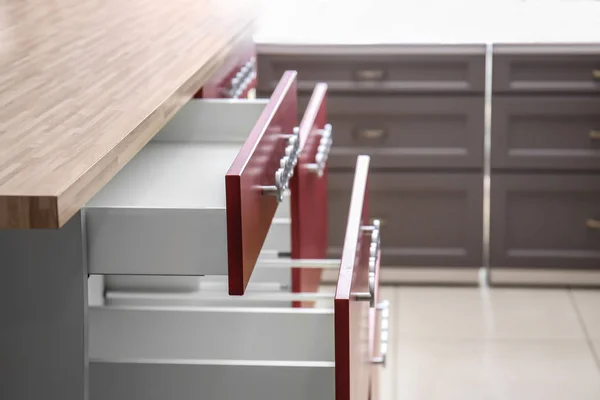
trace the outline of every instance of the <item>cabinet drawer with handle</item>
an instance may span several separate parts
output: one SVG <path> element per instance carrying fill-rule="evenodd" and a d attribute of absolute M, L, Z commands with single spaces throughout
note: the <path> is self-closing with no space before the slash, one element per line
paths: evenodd
<path fill-rule="evenodd" d="M 329 120 L 335 128 L 335 141 L 329 160 L 329 168 L 351 168 L 357 154 L 366 154 L 372 156 L 372 166 L 376 168 L 443 168 L 447 167 L 483 169 L 484 127 L 484 96 L 466 97 L 459 99 L 424 96 L 414 97 L 391 97 L 371 96 L 367 97 L 330 95 L 328 99 L 328 112 Z M 300 108 L 309 100 L 302 96 L 298 99 Z"/>
<path fill-rule="evenodd" d="M 331 128 L 326 122 L 326 109 L 327 85 L 318 84 L 303 116 L 298 129 L 299 144 L 301 149 L 289 186 L 272 219 L 260 251 L 268 250 L 289 253 L 296 258 L 323 258 L 326 253 L 327 217 L 327 171 L 326 167 L 331 141 Z M 198 289 L 199 278 L 195 276 L 172 276 L 168 278 L 142 276 L 108 275 L 106 281 L 106 290 L 113 291 L 133 289 L 138 291 L 146 289 L 164 292 L 190 292 Z M 219 112 L 227 114 L 227 110 L 237 114 L 235 118 L 241 119 L 245 116 L 238 111 L 255 106 L 257 114 L 262 106 L 260 102 L 229 103 L 220 101 L 197 102 L 192 108 L 198 125 L 211 123 L 223 132 L 232 132 L 232 127 L 224 122 L 218 128 L 212 118 Z M 207 242 L 205 250 L 207 254 L 191 253 L 190 257 L 194 256 L 201 261 L 191 266 L 199 271 L 204 267 L 200 264 L 216 262 L 212 267 L 227 267 L 223 260 L 226 254 L 213 253 L 222 250 L 223 243 L 212 241 L 203 236 L 202 240 Z M 93 252 L 92 274 L 98 272 L 100 262 L 102 268 L 111 268 L 113 260 L 105 260 L 106 255 L 97 251 L 106 250 L 106 237 L 92 236 Z M 320 281 L 320 271 L 316 269 L 310 271 L 290 272 L 295 275 L 294 286 L 308 292 L 308 285 L 314 286 L 314 281 Z M 202 138 L 202 143 L 206 142 L 206 154 L 215 150 L 212 141 L 226 140 L 222 137 Z M 212 184 L 222 180 L 225 170 L 215 171 Z M 226 274 L 227 270 L 207 270 L 203 275 Z M 164 130 L 180 132 L 188 127 L 171 128 L 167 126 Z M 95 224 L 99 210 L 92 210 L 91 218 Z M 176 266 L 170 266 L 169 274 L 173 275 L 177 273 Z M 174 160 L 164 160 L 165 167 L 171 167 Z M 235 153 L 238 143 L 227 143 Z M 124 274 L 130 272 L 120 266 L 117 273 Z M 188 232 L 192 237 L 187 239 L 193 242 L 198 233 Z M 143 268 L 139 273 L 148 273 L 148 265 L 138 267 Z M 209 215 L 215 211 L 213 206 L 203 212 Z M 177 236 L 186 232 L 177 230 L 172 239 L 177 240 Z M 244 135 L 243 126 L 238 129 L 241 139 Z M 195 249 L 191 243 L 189 248 L 182 248 L 183 252 Z M 134 254 L 126 254 L 131 259 L 141 257 Z M 256 117 L 248 112 L 251 122 Z M 221 131 L 209 131 L 208 134 L 217 134 Z M 201 175 L 210 173 L 206 171 L 197 173 Z M 207 225 L 216 221 L 207 220 Z M 172 170 L 173 174 L 178 174 L 178 170 Z M 166 247 L 161 247 L 154 251 L 160 251 Z M 173 252 L 168 252 L 169 256 L 173 258 Z M 156 265 L 157 270 L 165 266 Z M 196 213 L 203 213 L 199 208 Z M 101 224 L 108 223 L 102 219 Z M 129 221 L 133 217 L 128 214 Z M 194 229 L 202 229 L 198 225 Z M 215 260 L 210 259 L 212 253 Z M 207 161 L 207 168 L 211 168 Z M 209 246 L 222 246 L 213 248 Z M 200 185 L 198 191 L 202 190 Z"/>
<path fill-rule="evenodd" d="M 263 93 L 272 91 L 277 81 L 276 77 L 286 70 L 291 68 L 299 72 L 298 90 L 310 90 L 317 81 L 325 81 L 333 92 L 366 92 L 373 91 L 395 93 L 483 93 L 485 84 L 485 45 L 447 46 L 417 46 L 396 47 L 393 54 L 359 54 L 333 54 L 270 54 L 260 51 L 258 58 L 259 90 Z"/>
<path fill-rule="evenodd" d="M 163 303 L 160 307 L 143 306 L 91 307 L 90 312 L 90 399 L 95 400 L 192 400 L 204 395 L 216 400 L 243 398 L 250 400 L 279 399 L 304 400 L 309 399 L 368 400 L 372 366 L 385 364 L 385 346 L 374 346 L 374 331 L 377 323 L 371 310 L 387 310 L 388 304 L 378 302 L 380 253 L 378 224 L 368 225 L 368 157 L 361 157 L 358 162 L 347 217 L 344 251 L 337 265 L 339 272 L 336 292 L 330 298 L 330 308 L 288 308 L 175 306 Z M 232 298 L 232 302 L 249 303 L 275 297 L 284 302 L 282 294 L 248 293 L 244 296 Z M 289 293 L 288 298 L 297 298 L 300 294 Z M 386 318 L 389 313 L 381 313 L 380 318 Z"/>
<path fill-rule="evenodd" d="M 492 267 L 559 268 L 571 268 L 576 269 L 597 268 L 600 263 L 600 182 L 596 176 L 579 174 L 573 175 L 506 174 L 494 173 L 491 179 L 491 210 L 490 263 Z"/>
<path fill-rule="evenodd" d="M 596 45 L 571 44 L 565 45 L 551 45 L 529 44 L 518 45 L 512 44 L 500 44 L 494 45 L 493 58 L 493 91 L 497 93 L 511 93 L 515 92 L 530 93 L 600 93 L 600 48 Z"/>
<path fill-rule="evenodd" d="M 492 110 L 492 125 L 491 164 L 493 168 L 520 169 L 562 169 L 569 170 L 600 169 L 600 98 L 590 97 L 560 97 L 554 96 L 538 97 L 497 96 L 493 101 Z"/>
<path fill-rule="evenodd" d="M 85 207 L 90 274 L 152 275 L 228 275 L 230 294 L 243 294 L 270 227 L 279 202 L 286 191 L 309 137 L 318 133 L 312 126 L 296 128 L 297 103 L 295 86 L 296 72 L 285 72 L 273 96 L 267 100 L 191 100 L 136 157 L 123 168 Z"/>
<path fill-rule="evenodd" d="M 454 173 L 372 172 L 370 179 L 370 211 L 372 216 L 380 220 L 382 236 L 386 239 L 382 242 L 382 262 L 385 267 L 404 266 L 408 267 L 429 266 L 442 267 L 446 266 L 477 267 L 482 266 L 483 222 L 483 173 Z M 343 249 L 343 239 L 339 233 L 339 228 L 345 221 L 344 207 L 347 202 L 347 194 L 351 187 L 351 174 L 339 172 L 329 172 L 329 224 L 330 228 L 329 243 L 329 257 L 336 257 Z"/>

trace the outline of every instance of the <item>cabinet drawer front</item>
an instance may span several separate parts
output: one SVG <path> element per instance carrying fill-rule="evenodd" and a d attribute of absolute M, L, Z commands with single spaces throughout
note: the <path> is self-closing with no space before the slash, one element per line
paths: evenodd
<path fill-rule="evenodd" d="M 326 128 L 327 122 L 327 84 L 318 84 L 306 106 L 301 106 L 300 110 L 305 110 L 299 126 L 299 133 L 302 149 L 290 186 L 291 190 L 291 200 L 290 205 L 292 223 L 291 242 L 291 257 L 297 259 L 321 259 L 326 257 L 327 249 L 327 157 L 331 144 L 331 131 Z M 292 272 L 292 292 L 318 292 L 321 280 L 322 269 L 303 269 L 293 268 Z"/>
<path fill-rule="evenodd" d="M 593 175 L 557 175 L 491 174 L 491 235 L 490 262 L 492 266 L 500 267 L 597 268 L 600 263 L 600 181 Z"/>
<path fill-rule="evenodd" d="M 349 200 L 344 204 L 329 203 L 345 209 L 347 218 L 345 228 L 337 227 L 343 233 L 343 248 L 334 304 L 336 387 L 335 400 L 367 399 L 369 395 L 369 384 L 372 359 L 372 347 L 369 339 L 374 328 L 370 323 L 370 310 L 376 305 L 379 270 L 379 252 L 374 259 L 370 259 L 372 237 L 363 229 L 369 225 L 369 156 L 358 156 L 355 172 L 352 180 Z M 367 301 L 357 298 L 359 292 L 369 294 Z"/>
<path fill-rule="evenodd" d="M 370 178 L 370 215 L 382 220 L 382 262 L 384 266 L 471 266 L 478 267 L 482 265 L 483 199 L 483 176 L 479 173 L 468 174 L 372 172 Z M 345 220 L 344 210 L 351 177 L 345 173 L 330 173 L 329 197 L 330 229 L 330 256 L 340 255 L 342 239 L 337 233 Z"/>
<path fill-rule="evenodd" d="M 589 97 L 510 97 L 495 96 L 492 107 L 492 156 L 491 160 L 493 168 L 528 168 L 551 169 L 600 169 L 600 99 Z"/>
<path fill-rule="evenodd" d="M 485 70 L 485 50 L 483 45 L 467 49 L 463 55 L 460 49 L 454 54 L 427 53 L 427 49 L 419 52 L 417 48 L 407 51 L 403 54 L 383 55 L 258 55 L 259 90 L 263 91 L 271 91 L 282 72 L 290 68 L 298 71 L 299 75 L 298 90 L 312 90 L 316 82 L 323 81 L 328 83 L 331 91 L 370 91 L 412 93 L 462 92 L 484 92 Z"/>
<path fill-rule="evenodd" d="M 467 168 L 483 168 L 484 118 L 484 96 L 454 98 L 434 97 L 405 97 L 401 98 L 344 96 L 329 96 L 328 107 L 329 120 L 333 127 L 334 142 L 329 161 L 329 167 L 351 168 L 358 153 L 372 156 L 371 166 L 375 168 L 395 168 L 399 167 L 418 168 L 452 167 Z M 300 108 L 307 100 L 301 96 L 299 102 Z"/>
<path fill-rule="evenodd" d="M 279 203 L 274 196 L 265 195 L 262 188 L 274 185 L 277 171 L 286 150 L 286 141 L 282 134 L 290 134 L 296 125 L 297 103 L 295 83 L 296 73 L 290 71 L 285 73 L 273 95 L 268 101 L 243 101 L 193 100 L 165 126 L 163 130 L 95 196 L 86 207 L 86 218 L 90 272 L 99 274 L 166 275 L 228 275 L 230 294 L 243 295 Z"/>
<path fill-rule="evenodd" d="M 583 93 L 600 92 L 600 48 L 594 50 L 575 45 L 564 47 L 541 46 L 535 45 L 495 45 L 493 59 L 493 88 L 494 92 L 567 93 Z"/>

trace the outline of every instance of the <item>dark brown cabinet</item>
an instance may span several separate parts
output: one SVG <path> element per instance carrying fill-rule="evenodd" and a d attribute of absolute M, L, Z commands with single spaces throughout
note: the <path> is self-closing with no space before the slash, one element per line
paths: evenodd
<path fill-rule="evenodd" d="M 600 267 L 600 181 L 597 176 L 577 174 L 494 174 L 491 183 L 491 223 L 490 246 L 492 267 L 561 268 L 584 269 Z"/>
<path fill-rule="evenodd" d="M 492 127 L 492 153 L 491 162 L 493 168 L 518 169 L 560 169 L 575 170 L 600 169 L 600 97 L 562 96 L 497 96 L 493 98 Z"/>
<path fill-rule="evenodd" d="M 383 240 L 382 267 L 442 267 L 446 266 L 479 267 L 483 264 L 483 182 L 486 46 L 474 45 L 422 45 L 390 46 L 388 54 L 370 52 L 369 46 L 352 54 L 313 52 L 303 50 L 293 54 L 265 53 L 258 49 L 258 88 L 260 96 L 270 94 L 276 78 L 283 71 L 290 68 L 298 71 L 299 110 L 304 110 L 316 81 L 325 81 L 328 85 L 327 116 L 333 127 L 333 146 L 328 160 L 329 172 L 329 256 L 340 256 L 342 237 L 335 236 L 335 232 L 343 232 L 345 202 L 351 186 L 349 171 L 353 168 L 359 154 L 371 155 L 371 168 L 369 208 L 383 221 L 382 234 Z"/>
<path fill-rule="evenodd" d="M 286 70 L 297 70 L 299 75 L 298 89 L 305 91 L 311 90 L 317 82 L 324 81 L 328 83 L 330 91 L 384 92 L 407 93 L 467 93 L 476 92 L 483 93 L 485 88 L 485 45 L 423 46 L 416 46 L 395 47 L 389 54 L 356 54 L 350 55 L 336 54 L 261 54 L 258 59 L 259 91 L 268 92 L 273 90 L 278 77 Z"/>
<path fill-rule="evenodd" d="M 600 181 L 596 175 L 600 165 L 600 48 L 584 45 L 495 45 L 493 53 L 493 78 L 491 140 L 490 257 L 492 283 L 498 275 L 494 271 L 535 270 L 587 270 L 600 267 Z M 562 279 L 551 283 L 569 283 Z"/>
<path fill-rule="evenodd" d="M 596 45 L 575 44 L 563 45 L 553 45 L 533 44 L 529 45 L 517 44 L 498 44 L 494 46 L 493 65 L 493 92 L 498 93 L 550 93 L 561 94 L 600 93 L 600 63 L 599 50 Z"/>
<path fill-rule="evenodd" d="M 370 173 L 369 184 L 369 200 L 370 214 L 381 221 L 382 262 L 387 266 L 419 266 L 434 267 L 441 266 L 480 267 L 482 262 L 483 222 L 483 180 L 480 174 L 385 172 Z M 352 173 L 333 172 L 329 172 L 329 213 L 331 226 L 340 226 L 347 218 L 348 194 L 352 186 Z M 329 229 L 329 256 L 338 257 L 341 253 L 343 241 L 343 230 Z"/>
<path fill-rule="evenodd" d="M 345 95 L 330 95 L 327 106 L 329 121 L 334 127 L 334 145 L 329 160 L 329 168 L 353 168 L 357 154 L 366 154 L 372 156 L 372 168 L 378 168 L 479 168 L 483 165 L 484 119 L 484 96 L 465 97 L 459 100 L 440 96 L 400 97 Z M 299 98 L 299 108 L 303 110 L 308 102 L 308 97 L 304 96 Z"/>

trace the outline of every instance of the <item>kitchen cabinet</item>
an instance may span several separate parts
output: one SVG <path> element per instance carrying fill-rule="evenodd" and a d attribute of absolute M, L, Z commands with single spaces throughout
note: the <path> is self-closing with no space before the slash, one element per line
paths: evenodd
<path fill-rule="evenodd" d="M 305 93 L 317 80 L 327 82 L 329 89 L 328 116 L 333 128 L 333 144 L 329 160 L 329 255 L 339 255 L 341 240 L 335 236 L 344 220 L 336 204 L 342 204 L 349 187 L 347 175 L 357 154 L 371 155 L 375 185 L 371 187 L 371 205 L 389 225 L 388 239 L 382 261 L 384 268 L 416 268 L 424 266 L 466 266 L 474 272 L 465 280 L 472 283 L 477 280 L 476 268 L 483 266 L 483 201 L 484 135 L 486 54 L 484 45 L 415 45 L 391 45 L 376 53 L 358 45 L 352 52 L 342 46 L 327 52 L 319 51 L 319 46 L 304 46 L 302 50 L 271 51 L 258 47 L 258 90 L 263 96 L 272 93 L 277 73 L 283 68 L 293 67 L 298 73 L 299 106 L 306 104 L 308 97 Z"/>
<path fill-rule="evenodd" d="M 598 132 L 600 99 L 599 83 L 600 51 L 595 45 L 525 44 L 495 44 L 493 48 L 493 76 L 491 138 L 490 258 L 490 278 L 492 283 L 515 283 L 596 285 L 599 281 L 597 273 L 599 250 L 596 222 L 600 189 L 594 176 L 600 165 L 600 152 Z"/>
<path fill-rule="evenodd" d="M 369 225 L 371 215 L 368 207 L 369 157 L 358 157 L 351 191 L 344 234 L 344 251 L 340 258 L 338 282 L 331 309 L 247 309 L 236 307 L 174 307 L 163 304 L 159 307 L 93 307 L 90 311 L 90 399 L 162 399 L 166 397 L 178 400 L 197 398 L 199 393 L 210 393 L 210 397 L 219 399 L 234 398 L 258 399 L 283 397 L 301 400 L 308 398 L 367 399 L 371 388 L 377 384 L 371 372 L 381 358 L 373 341 L 377 322 L 373 317 L 377 304 L 380 248 L 378 224 Z M 252 302 L 252 297 L 237 297 L 237 302 Z"/>

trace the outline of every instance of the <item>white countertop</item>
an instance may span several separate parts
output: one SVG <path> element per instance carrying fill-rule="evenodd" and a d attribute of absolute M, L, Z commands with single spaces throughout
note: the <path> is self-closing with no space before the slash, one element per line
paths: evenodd
<path fill-rule="evenodd" d="M 423 45 L 482 45 L 496 43 L 567 43 L 600 44 L 600 1 L 583 0 L 579 1 L 531 0 L 526 2 L 514 0 L 412 0 L 412 3 L 405 0 L 277 0 L 267 5 L 255 40 L 260 51 L 272 51 L 303 48 L 309 49 L 354 47 L 358 46 Z"/>

